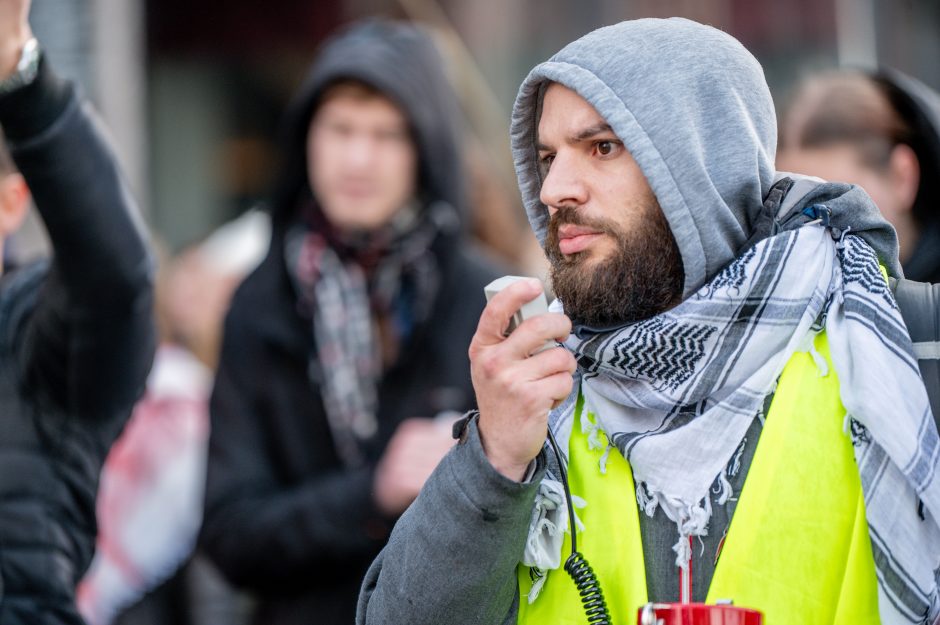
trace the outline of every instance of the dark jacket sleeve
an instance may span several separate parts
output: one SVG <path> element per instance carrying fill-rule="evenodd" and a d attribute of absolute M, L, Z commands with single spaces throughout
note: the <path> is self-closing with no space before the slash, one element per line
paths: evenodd
<path fill-rule="evenodd" d="M 914 349 L 921 375 L 924 381 L 935 423 L 940 431 L 940 348 L 940 285 L 904 279 L 897 280 L 889 279 L 900 312 L 908 330 Z"/>
<path fill-rule="evenodd" d="M 544 471 L 540 469 L 529 483 L 521 484 L 509 480 L 494 470 L 484 455 L 475 422 L 468 424 L 465 442 L 454 447 L 432 474 L 419 496 L 395 526 L 388 544 L 369 570 L 360 595 L 356 625 L 377 625 L 389 623 L 407 623 L 411 625 L 458 623 L 465 625 L 494 625 L 515 623 L 518 603 L 516 568 L 522 557 L 537 487 Z"/>
<path fill-rule="evenodd" d="M 201 547 L 232 583 L 261 591 L 286 592 L 321 576 L 329 578 L 332 567 L 347 568 L 351 559 L 368 560 L 381 546 L 389 531 L 371 499 L 373 471 L 371 467 L 352 470 L 338 468 L 291 484 L 278 473 L 279 459 L 272 454 L 271 428 L 266 426 L 266 401 L 260 398 L 268 371 L 258 365 L 259 355 L 265 353 L 257 330 L 246 317 L 251 313 L 234 306 L 226 322 L 224 344 L 210 406 L 211 428 L 204 520 L 200 539 Z"/>
<path fill-rule="evenodd" d="M 87 416 L 110 415 L 129 408 L 142 391 L 152 360 L 156 340 L 152 310 L 152 264 L 135 204 L 119 172 L 115 158 L 89 105 L 82 101 L 71 85 L 57 78 L 43 60 L 37 80 L 29 86 L 0 98 L 0 117 L 16 164 L 24 177 L 49 234 L 53 249 L 53 263 L 25 332 L 22 359 L 29 380 L 71 415 Z"/>

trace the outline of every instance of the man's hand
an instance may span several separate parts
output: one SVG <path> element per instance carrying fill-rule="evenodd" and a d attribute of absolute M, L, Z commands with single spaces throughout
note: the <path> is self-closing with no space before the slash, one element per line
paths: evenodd
<path fill-rule="evenodd" d="M 514 283 L 493 297 L 484 310 L 469 350 L 472 380 L 480 413 L 479 429 L 485 453 L 494 468 L 508 478 L 518 481 L 522 479 L 528 466 L 541 450 L 547 434 L 547 415 L 554 405 L 568 396 L 572 388 L 572 375 L 576 367 L 575 359 L 566 349 L 557 347 L 529 356 L 550 339 L 565 341 L 571 330 L 571 322 L 565 315 L 554 313 L 542 314 L 525 321 L 506 338 L 503 333 L 514 313 L 525 303 L 536 297 L 541 291 L 541 284 L 535 279 Z"/>
<path fill-rule="evenodd" d="M 33 36 L 28 21 L 29 11 L 31 0 L 0 0 L 0 80 L 7 78 L 13 74 L 25 44 Z"/>
<path fill-rule="evenodd" d="M 390 516 L 398 516 L 414 501 L 427 479 L 443 457 L 456 442 L 453 438 L 451 424 L 424 418 L 412 418 L 402 422 L 393 435 L 377 467 L 374 484 L 375 500 L 379 510 Z"/>

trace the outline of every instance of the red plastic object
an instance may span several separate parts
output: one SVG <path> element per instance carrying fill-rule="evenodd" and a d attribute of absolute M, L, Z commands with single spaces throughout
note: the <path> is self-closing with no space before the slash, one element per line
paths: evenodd
<path fill-rule="evenodd" d="M 637 625 L 762 625 L 763 621 L 762 613 L 755 610 L 725 605 L 689 604 L 649 604 L 638 610 L 637 619 Z"/>

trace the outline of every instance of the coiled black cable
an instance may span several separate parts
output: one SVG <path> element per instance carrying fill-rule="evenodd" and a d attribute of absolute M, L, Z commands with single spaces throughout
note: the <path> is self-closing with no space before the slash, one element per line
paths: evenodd
<path fill-rule="evenodd" d="M 606 605 L 599 582 L 594 572 L 583 555 L 577 551 L 575 514 L 563 458 L 550 426 L 548 432 L 548 439 L 557 460 L 561 481 L 564 489 L 568 511 L 571 540 L 571 553 L 564 565 L 565 570 L 574 581 L 579 593 L 588 621 L 589 625 L 612 625 L 612 620 Z"/>
<path fill-rule="evenodd" d="M 580 553 L 574 551 L 566 561 L 564 567 L 577 586 L 589 625 L 611 625 L 611 620 L 599 582 L 591 567 Z"/>

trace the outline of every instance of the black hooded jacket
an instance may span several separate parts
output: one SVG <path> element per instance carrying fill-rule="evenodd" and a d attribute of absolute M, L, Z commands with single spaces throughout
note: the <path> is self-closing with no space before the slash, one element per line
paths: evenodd
<path fill-rule="evenodd" d="M 442 277 L 429 319 L 417 326 L 401 349 L 397 361 L 387 368 L 378 384 L 378 432 L 367 449 L 368 465 L 360 469 L 346 469 L 334 448 L 320 390 L 307 374 L 314 347 L 311 320 L 298 312 L 296 293 L 284 261 L 284 237 L 302 196 L 309 194 L 304 147 L 310 118 L 325 87 L 339 79 L 354 79 L 373 86 L 398 104 L 409 120 L 419 156 L 419 196 L 424 207 L 442 202 L 454 207 L 461 220 L 465 211 L 453 98 L 431 40 L 415 27 L 379 21 L 357 25 L 326 44 L 288 115 L 287 154 L 281 184 L 273 200 L 273 232 L 269 255 L 237 291 L 227 319 L 219 370 L 211 403 L 212 427 L 202 547 L 231 581 L 261 598 L 255 623 L 352 623 L 358 590 L 367 567 L 381 549 L 394 519 L 383 518 L 374 505 L 372 491 L 374 468 L 397 425 L 408 417 L 431 417 L 443 410 L 465 411 L 474 405 L 467 348 L 485 303 L 482 288 L 500 273 L 464 242 L 461 226 L 443 230 L 431 245 Z"/>
<path fill-rule="evenodd" d="M 0 97 L 0 118 L 15 161 L 31 190 L 52 242 L 54 259 L 11 270 L 0 281 L 0 622 L 4 625 L 82 625 L 75 603 L 75 587 L 92 559 L 96 537 L 95 498 L 102 463 L 143 390 L 154 352 L 155 338 L 152 309 L 152 263 L 130 195 L 116 167 L 115 159 L 91 113 L 69 84 L 57 79 L 43 61 L 34 83 Z"/>

